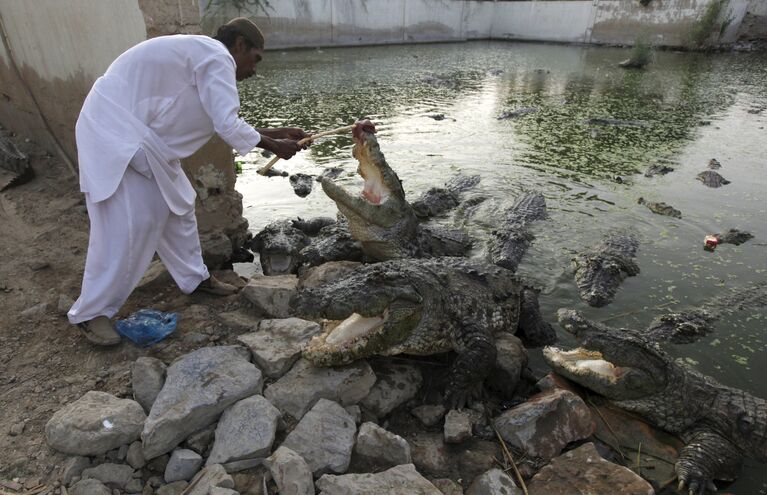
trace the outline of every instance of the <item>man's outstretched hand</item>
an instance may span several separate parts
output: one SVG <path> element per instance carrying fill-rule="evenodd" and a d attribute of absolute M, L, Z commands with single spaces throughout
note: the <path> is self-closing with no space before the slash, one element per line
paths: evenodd
<path fill-rule="evenodd" d="M 299 151 L 304 147 L 299 145 L 297 140 L 291 139 L 276 139 L 262 134 L 261 140 L 257 146 L 272 152 L 280 158 L 286 160 L 290 159 Z"/>

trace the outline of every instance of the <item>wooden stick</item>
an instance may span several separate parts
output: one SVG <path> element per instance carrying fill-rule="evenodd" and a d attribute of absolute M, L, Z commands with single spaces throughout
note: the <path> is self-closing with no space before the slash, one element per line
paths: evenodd
<path fill-rule="evenodd" d="M 509 451 L 504 440 L 501 436 L 497 429 L 494 426 L 493 428 L 500 443 L 503 451 L 507 458 L 509 460 L 519 482 L 521 488 L 522 488 L 524 495 L 529 495 L 526 485 L 514 461 L 513 457 Z"/>
<path fill-rule="evenodd" d="M 313 141 L 318 138 L 350 131 L 355 128 L 356 124 L 351 125 L 338 128 L 327 131 L 325 131 L 309 136 L 298 141 L 298 145 L 303 145 Z M 274 165 L 281 158 L 275 156 L 263 167 L 257 171 L 261 175 L 265 175 Z"/>

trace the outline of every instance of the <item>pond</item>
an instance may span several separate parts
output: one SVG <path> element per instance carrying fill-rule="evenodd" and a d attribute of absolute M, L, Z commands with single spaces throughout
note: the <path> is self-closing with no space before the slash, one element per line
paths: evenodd
<path fill-rule="evenodd" d="M 257 127 L 299 126 L 316 132 L 350 124 L 364 115 L 378 123 L 378 140 L 390 166 L 397 172 L 410 199 L 460 173 L 481 175 L 481 183 L 465 197 L 484 195 L 493 198 L 480 216 L 464 226 L 480 240 L 499 220 L 498 211 L 525 190 L 543 192 L 551 219 L 532 224 L 535 239 L 518 272 L 540 288 L 543 316 L 555 323 L 557 307 L 572 307 L 611 325 L 644 329 L 656 315 L 697 306 L 727 291 L 767 280 L 767 143 L 767 54 L 750 53 L 706 54 L 659 52 L 646 71 L 624 70 L 616 65 L 629 54 L 626 49 L 484 41 L 467 43 L 319 49 L 267 53 L 256 78 L 241 84 L 243 115 Z M 691 345 L 668 346 L 669 352 L 722 382 L 767 398 L 766 308 L 747 308 L 721 318 L 714 333 Z M 570 266 L 573 254 L 594 244 L 614 229 L 631 230 L 640 240 L 637 262 L 642 273 L 624 281 L 613 303 L 603 308 L 591 308 L 579 299 Z M 244 213 L 254 233 L 273 220 L 297 217 L 334 216 L 337 210 L 318 185 L 306 199 L 295 196 L 286 178 L 264 178 L 255 171 L 268 160 L 255 153 L 237 159 L 245 161 L 236 187 L 243 195 Z M 325 139 L 276 168 L 317 175 L 328 166 L 341 166 L 345 172 L 338 180 L 348 187 L 359 188 L 350 135 Z M 748 460 L 742 476 L 728 489 L 737 493 L 767 493 L 767 474 L 759 464 Z M 732 228 L 751 232 L 755 237 L 741 246 L 721 245 L 712 253 L 702 250 L 704 236 Z M 723 165 L 719 171 L 731 184 L 712 190 L 695 179 L 713 157 Z M 669 204 L 682 212 L 682 219 L 657 215 L 637 203 L 638 197 Z M 670 174 L 646 178 L 641 172 L 654 163 L 675 168 Z M 633 124 L 616 126 L 587 123 L 594 118 L 623 119 Z M 536 109 L 512 119 L 498 120 L 499 114 L 526 108 Z M 429 75 L 451 81 L 444 85 L 429 84 Z M 449 225 L 455 221 L 449 217 L 438 220 Z M 474 255 L 481 256 L 481 241 Z"/>

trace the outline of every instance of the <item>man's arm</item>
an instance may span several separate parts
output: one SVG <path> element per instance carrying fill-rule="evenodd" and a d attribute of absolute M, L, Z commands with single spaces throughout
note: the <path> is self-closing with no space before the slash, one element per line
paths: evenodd
<path fill-rule="evenodd" d="M 288 159 L 301 149 L 294 138 L 283 138 L 284 132 L 280 136 L 274 137 L 263 135 L 239 117 L 240 102 L 236 84 L 235 73 L 230 61 L 218 56 L 211 56 L 194 68 L 195 80 L 202 105 L 214 124 L 214 130 L 220 136 L 241 155 L 245 155 L 255 147 L 266 149 L 274 153 L 282 159 Z"/>

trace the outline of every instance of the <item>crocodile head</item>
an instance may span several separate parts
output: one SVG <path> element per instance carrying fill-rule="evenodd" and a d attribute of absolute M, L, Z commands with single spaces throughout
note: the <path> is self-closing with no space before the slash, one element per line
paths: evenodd
<path fill-rule="evenodd" d="M 558 315 L 560 326 L 575 337 L 582 347 L 568 351 L 552 347 L 544 348 L 544 358 L 555 372 L 612 400 L 630 400 L 649 396 L 664 390 L 668 382 L 671 361 L 662 350 L 632 331 L 625 329 L 618 330 L 586 320 L 580 313 L 572 310 L 560 309 Z"/>
<path fill-rule="evenodd" d="M 301 261 L 301 250 L 309 244 L 310 238 L 288 221 L 280 221 L 269 224 L 254 237 L 250 244 L 251 249 L 259 253 L 261 266 L 265 275 L 281 275 L 296 273 Z"/>
<path fill-rule="evenodd" d="M 410 205 L 406 200 L 404 190 L 398 176 L 388 165 L 373 133 L 360 126 L 354 132 L 355 143 L 352 154 L 359 162 L 357 171 L 364 181 L 362 190 L 358 193 L 349 191 L 327 178 L 322 178 L 321 183 L 324 191 L 336 204 L 340 212 L 348 219 L 350 231 L 353 237 L 362 243 L 363 250 L 374 259 L 381 260 L 404 257 L 410 255 L 409 245 L 415 243 L 417 227 L 417 219 Z"/>
<path fill-rule="evenodd" d="M 417 288 L 405 276 L 381 263 L 360 269 L 340 279 L 316 288 L 304 289 L 290 302 L 295 315 L 307 318 L 323 318 L 341 323 L 326 325 L 323 333 L 314 337 L 303 352 L 304 357 L 318 366 L 332 366 L 341 365 L 376 354 L 383 354 L 409 337 L 420 325 L 424 301 Z"/>

